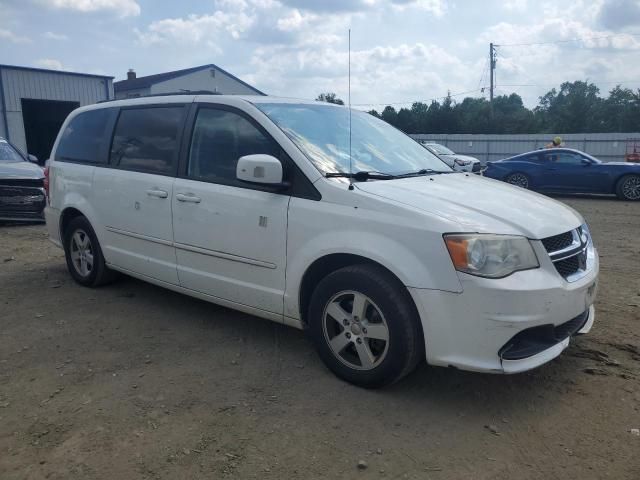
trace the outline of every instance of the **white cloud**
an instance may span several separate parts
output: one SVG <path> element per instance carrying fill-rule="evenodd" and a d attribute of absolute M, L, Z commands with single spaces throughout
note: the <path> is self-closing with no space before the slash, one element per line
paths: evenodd
<path fill-rule="evenodd" d="M 445 13 L 446 9 L 446 3 L 442 0 L 392 0 L 392 4 L 393 8 L 399 11 L 404 11 L 411 8 L 417 8 L 428 12 L 438 17 L 442 17 Z"/>
<path fill-rule="evenodd" d="M 56 59 L 44 58 L 39 59 L 35 62 L 37 66 L 42 68 L 54 70 L 63 70 L 64 68 L 62 62 Z"/>
<path fill-rule="evenodd" d="M 63 41 L 68 40 L 69 37 L 67 35 L 55 33 L 53 32 L 48 31 L 44 33 L 43 32 L 43 37 L 50 40 Z"/>
<path fill-rule="evenodd" d="M 18 35 L 14 33 L 10 30 L 2 28 L 0 28 L 0 40 L 6 40 L 13 43 L 29 43 L 32 41 L 27 37 Z"/>
<path fill-rule="evenodd" d="M 52 8 L 72 10 L 82 12 L 110 11 L 121 17 L 136 16 L 140 15 L 141 9 L 138 3 L 134 0 L 39 0 L 44 4 Z"/>

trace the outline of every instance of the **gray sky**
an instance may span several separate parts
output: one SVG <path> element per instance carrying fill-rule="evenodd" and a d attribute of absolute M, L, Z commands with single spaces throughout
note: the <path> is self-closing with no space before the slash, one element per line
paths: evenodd
<path fill-rule="evenodd" d="M 388 103 L 410 102 L 470 91 L 469 96 L 489 95 L 479 89 L 488 85 L 487 64 L 489 41 L 505 46 L 498 47 L 497 94 L 518 92 L 529 106 L 535 105 L 539 96 L 566 80 L 590 79 L 605 93 L 618 83 L 633 88 L 640 87 L 640 1 L 634 0 L 553 1 L 513 0 L 251 0 L 166 1 L 138 0 L 0 0 L 0 63 L 107 74 L 123 79 L 128 68 L 135 68 L 139 76 L 208 63 L 217 64 L 260 89 L 274 95 L 314 98 L 319 92 L 332 91 L 347 100 L 347 29 L 352 28 L 352 103 L 379 108 Z"/>

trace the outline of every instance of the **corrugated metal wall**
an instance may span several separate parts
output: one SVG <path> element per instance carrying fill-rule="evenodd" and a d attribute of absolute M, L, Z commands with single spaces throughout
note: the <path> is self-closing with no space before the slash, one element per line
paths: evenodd
<path fill-rule="evenodd" d="M 416 134 L 411 136 L 418 140 L 432 141 L 443 144 L 457 153 L 473 156 L 480 159 L 483 164 L 488 160 L 497 160 L 544 147 L 555 135 L 538 134 L 488 135 L 458 134 Z M 563 146 L 580 150 L 590 154 L 604 161 L 625 161 L 625 155 L 627 148 L 633 148 L 634 140 L 640 154 L 640 133 L 596 133 L 592 134 L 558 134 L 563 140 Z"/>
<path fill-rule="evenodd" d="M 113 89 L 112 80 L 106 77 L 88 76 L 83 75 L 14 68 L 7 66 L 0 66 L 0 84 L 3 88 L 5 105 L 0 105 L 0 109 L 5 110 L 0 116 L 0 136 L 5 136 L 7 131 L 4 121 L 6 117 L 8 129 L 8 136 L 12 143 L 26 151 L 26 144 L 21 102 L 21 98 L 34 99 L 70 101 L 79 102 L 81 106 L 92 104 L 113 97 Z"/>

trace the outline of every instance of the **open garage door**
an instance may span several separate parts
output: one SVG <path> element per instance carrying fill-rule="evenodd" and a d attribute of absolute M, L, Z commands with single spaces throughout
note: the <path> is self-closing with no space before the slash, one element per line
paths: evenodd
<path fill-rule="evenodd" d="M 48 159 L 59 130 L 67 116 L 71 111 L 79 107 L 79 102 L 28 99 L 22 98 L 21 100 L 24 125 L 27 149 L 28 153 L 38 157 L 40 164 L 42 164 Z"/>

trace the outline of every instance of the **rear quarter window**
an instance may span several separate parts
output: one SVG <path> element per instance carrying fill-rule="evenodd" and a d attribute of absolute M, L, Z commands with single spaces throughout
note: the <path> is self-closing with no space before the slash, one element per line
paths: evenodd
<path fill-rule="evenodd" d="M 62 133 L 55 155 L 55 161 L 68 161 L 80 163 L 99 164 L 107 164 L 107 156 L 104 148 L 108 142 L 110 137 L 109 126 L 115 110 L 106 108 L 79 113 L 71 120 Z"/>

